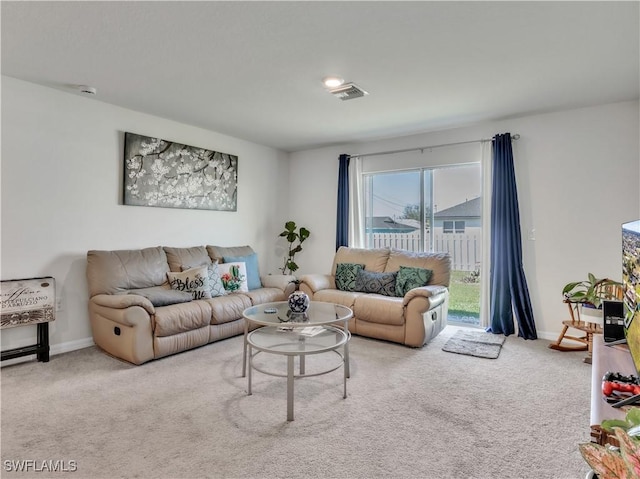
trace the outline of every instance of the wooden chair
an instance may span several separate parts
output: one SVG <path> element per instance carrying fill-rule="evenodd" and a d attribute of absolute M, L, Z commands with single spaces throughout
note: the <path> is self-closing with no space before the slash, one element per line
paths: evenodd
<path fill-rule="evenodd" d="M 603 328 L 600 324 L 589 320 L 581 313 L 582 307 L 582 303 L 571 302 L 565 299 L 564 301 L 568 307 L 570 315 L 570 319 L 562 321 L 563 328 L 557 340 L 549 345 L 548 347 L 555 350 L 564 351 L 589 351 L 583 362 L 591 364 L 592 360 L 593 340 L 593 334 L 603 334 Z M 622 300 L 624 293 L 622 286 L 614 285 L 602 285 L 597 291 L 598 296 L 603 299 L 610 300 Z M 579 336 L 568 334 L 570 328 L 580 331 L 583 335 Z M 566 340 L 573 343 L 562 343 Z"/>

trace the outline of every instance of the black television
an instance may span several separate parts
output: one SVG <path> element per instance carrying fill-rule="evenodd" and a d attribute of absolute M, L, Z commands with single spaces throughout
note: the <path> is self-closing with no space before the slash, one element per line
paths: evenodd
<path fill-rule="evenodd" d="M 624 296 L 623 302 L 624 306 L 624 325 L 626 341 L 628 345 L 635 367 L 636 373 L 640 373 L 640 219 L 622 224 L 622 261 Z"/>

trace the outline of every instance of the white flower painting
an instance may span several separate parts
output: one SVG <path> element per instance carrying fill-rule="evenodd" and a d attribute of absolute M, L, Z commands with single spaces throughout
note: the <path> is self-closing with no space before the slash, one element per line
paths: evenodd
<path fill-rule="evenodd" d="M 237 156 L 126 132 L 124 154 L 124 205 L 231 211 L 237 211 Z"/>

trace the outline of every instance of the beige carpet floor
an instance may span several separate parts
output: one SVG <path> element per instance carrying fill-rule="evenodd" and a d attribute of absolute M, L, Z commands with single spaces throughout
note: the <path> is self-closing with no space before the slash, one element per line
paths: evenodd
<path fill-rule="evenodd" d="M 590 367 L 581 361 L 584 354 L 547 350 L 548 340 L 526 341 L 512 336 L 507 339 L 497 360 L 446 353 L 441 348 L 458 328 L 449 326 L 430 344 L 420 350 L 354 336 L 351 345 L 351 378 L 348 382 L 348 399 L 342 399 L 341 369 L 323 376 L 295 380 L 295 422 L 286 422 L 286 380 L 255 373 L 253 396 L 246 395 L 246 379 L 241 377 L 242 337 L 237 337 L 140 366 L 131 366 L 91 348 L 52 357 L 49 363 L 30 362 L 1 368 L 1 477 L 6 478 L 296 478 L 583 478 L 589 469 L 580 456 L 577 444 L 589 440 Z M 75 464 L 76 472 L 8 471 L 23 461 L 31 461 L 42 470 L 44 461 L 54 461 L 61 467 Z M 325 354 L 308 363 L 308 369 L 335 358 Z"/>

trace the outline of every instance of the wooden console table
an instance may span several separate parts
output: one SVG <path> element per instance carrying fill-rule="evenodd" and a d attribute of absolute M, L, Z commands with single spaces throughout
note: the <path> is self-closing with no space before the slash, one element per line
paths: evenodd
<path fill-rule="evenodd" d="M 37 339 L 35 344 L 3 351 L 0 354 L 0 360 L 6 360 L 34 354 L 37 356 L 37 361 L 48 362 L 50 350 L 49 341 L 49 322 L 55 320 L 55 279 L 50 277 L 3 281 L 0 282 L 0 295 L 2 302 L 2 309 L 0 317 L 0 329 L 10 328 L 28 325 L 37 325 Z"/>

